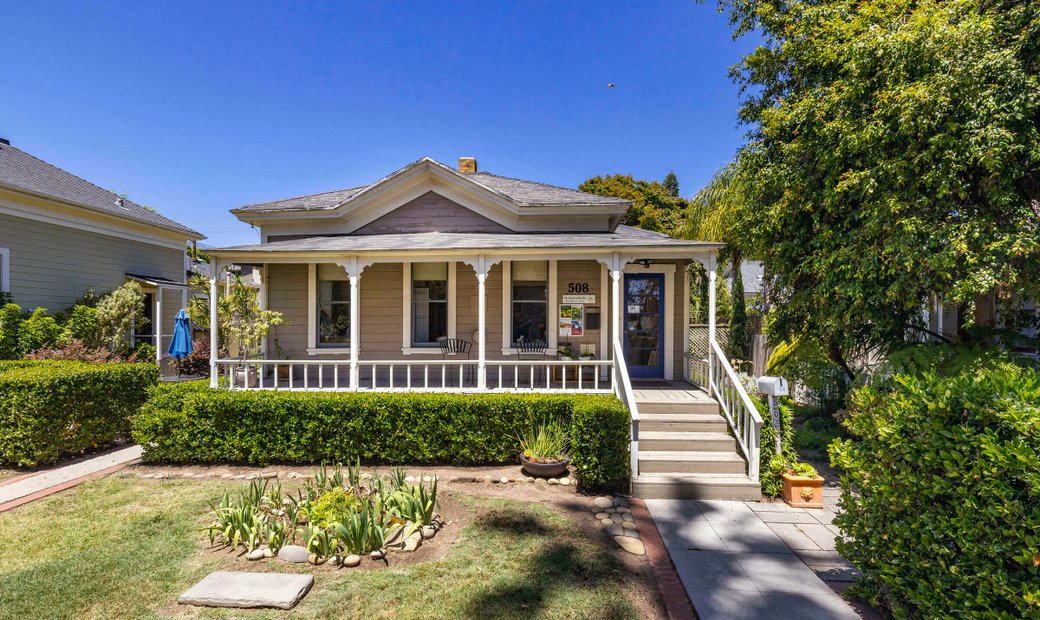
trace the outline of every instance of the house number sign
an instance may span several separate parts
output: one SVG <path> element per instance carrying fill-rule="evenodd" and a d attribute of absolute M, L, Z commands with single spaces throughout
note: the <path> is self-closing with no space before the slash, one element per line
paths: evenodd
<path fill-rule="evenodd" d="M 587 282 L 575 283 L 567 283 L 567 292 L 562 297 L 562 303 L 567 304 L 596 304 L 596 294 L 589 294 L 589 285 Z"/>

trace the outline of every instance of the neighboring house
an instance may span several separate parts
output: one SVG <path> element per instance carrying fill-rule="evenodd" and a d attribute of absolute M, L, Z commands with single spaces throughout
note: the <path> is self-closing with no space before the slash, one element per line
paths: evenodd
<path fill-rule="evenodd" d="M 186 242 L 205 238 L 199 233 L 11 146 L 8 140 L 0 139 L 0 291 L 8 292 L 23 309 L 44 308 L 51 312 L 65 311 L 90 288 L 98 293 L 110 291 L 130 280 L 139 282 L 147 296 L 146 315 L 150 322 L 130 336 L 157 345 L 159 357 L 168 343 L 176 312 L 186 304 Z"/>
<path fill-rule="evenodd" d="M 261 305 L 284 314 L 290 324 L 274 328 L 262 360 L 211 359 L 212 386 L 265 389 L 527 391 L 601 392 L 618 394 L 633 413 L 632 467 L 646 495 L 757 497 L 758 421 L 728 362 L 712 352 L 710 361 L 694 363 L 685 356 L 689 321 L 688 264 L 702 260 L 715 282 L 717 243 L 681 240 L 620 224 L 631 202 L 479 171 L 473 158 L 460 158 L 458 170 L 425 157 L 370 185 L 246 206 L 232 212 L 261 231 L 259 244 L 207 250 L 217 263 L 210 294 L 217 295 L 222 267 L 252 265 L 259 268 Z M 663 381 L 688 379 L 713 386 L 712 394 L 724 394 L 733 435 L 725 434 L 726 421 L 720 416 L 704 438 L 695 421 L 658 419 L 643 435 L 647 449 L 640 458 L 637 401 L 655 417 L 700 406 L 719 411 L 703 394 Z M 703 440 L 711 449 L 731 452 L 703 460 L 696 451 L 676 456 L 675 450 L 697 450 Z M 714 336 L 714 290 L 711 286 L 710 335 Z M 662 405 L 656 390 L 671 390 Z M 708 493 L 702 484 L 722 484 Z M 736 454 L 736 441 L 748 462 Z"/>

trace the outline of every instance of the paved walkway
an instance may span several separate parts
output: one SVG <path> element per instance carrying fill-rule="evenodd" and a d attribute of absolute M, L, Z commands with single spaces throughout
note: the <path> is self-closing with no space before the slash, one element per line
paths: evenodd
<path fill-rule="evenodd" d="M 783 503 L 691 500 L 644 500 L 698 615 L 702 620 L 735 619 L 856 619 L 862 617 L 824 581 L 848 581 L 856 576 L 855 568 L 834 551 L 833 498 L 827 497 L 832 507 L 821 510 L 794 509 Z"/>
<path fill-rule="evenodd" d="M 132 445 L 69 464 L 17 477 L 0 484 L 0 512 L 4 511 L 74 486 L 86 480 L 113 472 L 140 458 L 142 449 L 139 445 Z"/>

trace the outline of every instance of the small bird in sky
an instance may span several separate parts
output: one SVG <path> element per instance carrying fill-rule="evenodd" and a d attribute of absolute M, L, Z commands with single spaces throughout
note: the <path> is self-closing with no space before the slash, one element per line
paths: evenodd
<path fill-rule="evenodd" d="M 614 88 L 615 86 L 615 84 L 613 83 L 608 83 L 607 86 L 609 88 Z"/>

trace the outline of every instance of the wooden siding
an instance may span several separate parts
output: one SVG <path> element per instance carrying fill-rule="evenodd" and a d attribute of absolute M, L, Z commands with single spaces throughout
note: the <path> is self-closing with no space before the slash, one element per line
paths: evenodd
<path fill-rule="evenodd" d="M 271 359 L 278 359 L 278 352 L 275 347 L 276 338 L 284 355 L 292 359 L 307 359 L 308 301 L 308 266 L 304 264 L 269 264 L 266 272 L 267 304 L 268 309 L 282 312 L 288 323 L 272 328 L 269 338 L 267 357 Z"/>
<path fill-rule="evenodd" d="M 126 282 L 126 272 L 167 278 L 179 282 L 185 279 L 184 251 L 4 214 L 0 214 L 0 247 L 10 248 L 11 292 L 16 303 L 25 309 L 43 307 L 53 311 L 65 310 L 89 288 L 102 293 L 117 288 Z M 180 296 L 167 289 L 165 300 L 176 299 L 174 306 L 180 304 Z"/>
<path fill-rule="evenodd" d="M 460 233 L 510 233 L 509 229 L 450 200 L 432 191 L 412 200 L 353 232 L 354 235 L 366 235 L 396 233 L 447 232 Z"/>
<path fill-rule="evenodd" d="M 600 313 L 601 329 L 603 318 L 602 309 L 605 303 L 609 307 L 610 299 L 610 291 L 601 291 L 601 265 L 596 261 L 561 261 L 557 262 L 557 291 L 556 306 L 549 309 L 549 327 L 558 331 L 558 305 L 563 303 L 563 296 L 568 294 L 568 284 L 588 284 L 588 294 L 596 294 L 596 304 L 584 304 L 584 310 L 586 317 L 586 326 L 581 337 L 572 337 L 558 336 L 558 344 L 570 343 L 577 353 L 580 344 L 595 344 L 597 358 L 604 359 L 603 353 L 600 349 L 600 330 L 591 330 L 587 328 L 587 316 L 590 311 Z"/>

